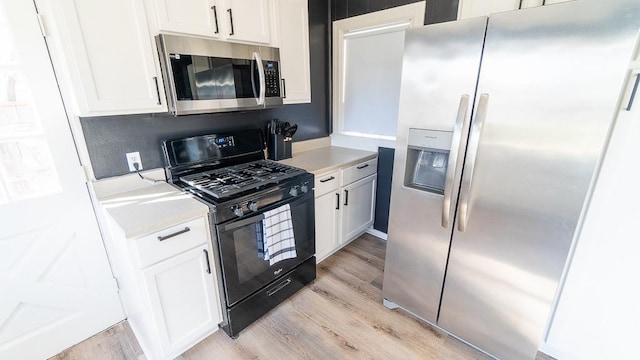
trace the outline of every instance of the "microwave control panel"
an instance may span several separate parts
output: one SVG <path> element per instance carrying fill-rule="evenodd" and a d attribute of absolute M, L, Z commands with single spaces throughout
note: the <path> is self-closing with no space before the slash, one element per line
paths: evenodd
<path fill-rule="evenodd" d="M 264 61 L 265 81 L 266 86 L 265 93 L 265 97 L 280 97 L 280 79 L 279 74 L 278 63 L 273 61 Z"/>

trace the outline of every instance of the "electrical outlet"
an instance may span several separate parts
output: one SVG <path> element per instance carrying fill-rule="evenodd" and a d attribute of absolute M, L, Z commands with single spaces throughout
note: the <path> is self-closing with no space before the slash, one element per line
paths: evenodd
<path fill-rule="evenodd" d="M 126 153 L 126 156 L 130 172 L 133 172 L 137 170 L 142 170 L 143 168 L 139 152 L 129 152 L 131 153 Z M 138 169 L 135 168 L 134 163 L 138 163 Z"/>

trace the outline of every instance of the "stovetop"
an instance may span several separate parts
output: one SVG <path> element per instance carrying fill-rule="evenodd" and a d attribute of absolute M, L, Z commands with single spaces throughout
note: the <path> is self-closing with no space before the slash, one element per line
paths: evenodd
<path fill-rule="evenodd" d="M 278 183 L 284 180 L 306 173 L 304 170 L 275 162 L 267 160 L 258 160 L 254 161 L 201 172 L 180 177 L 179 180 L 183 185 L 187 185 L 216 199 L 229 198 L 252 189 L 262 187 L 274 183 Z"/>

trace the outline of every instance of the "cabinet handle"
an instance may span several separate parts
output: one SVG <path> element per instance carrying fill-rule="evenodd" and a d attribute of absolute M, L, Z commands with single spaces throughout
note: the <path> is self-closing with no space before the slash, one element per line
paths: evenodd
<path fill-rule="evenodd" d="M 324 183 L 335 179 L 336 178 L 332 176 L 330 177 L 329 178 L 320 180 L 321 183 Z"/>
<path fill-rule="evenodd" d="M 546 0 L 543 0 L 542 2 L 542 6 L 545 6 L 546 4 Z"/>
<path fill-rule="evenodd" d="M 336 208 L 334 209 L 339 210 L 340 208 L 340 194 L 338 193 L 334 194 L 336 195 Z"/>
<path fill-rule="evenodd" d="M 217 9 L 215 5 L 210 8 L 213 10 L 214 18 L 215 25 L 216 29 L 214 33 L 217 34 L 219 33 L 219 28 L 217 14 Z"/>
<path fill-rule="evenodd" d="M 206 270 L 208 274 L 211 274 L 211 270 L 209 258 L 208 251 L 205 249 L 203 249 L 203 251 L 205 255 L 206 262 L 207 268 L 207 270 Z"/>
<path fill-rule="evenodd" d="M 288 97 L 286 95 L 286 83 L 284 78 L 281 79 L 282 84 L 283 94 L 283 98 L 284 98 Z"/>
<path fill-rule="evenodd" d="M 633 88 L 628 104 L 626 108 L 627 111 L 631 111 L 638 88 L 640 81 L 640 74 L 639 72 L 636 76 L 636 79 Z"/>
<path fill-rule="evenodd" d="M 157 105 L 161 105 L 161 101 L 159 87 L 157 75 L 153 77 L 155 84 L 157 96 Z"/>
<path fill-rule="evenodd" d="M 523 0 L 520 0 L 519 3 L 519 7 L 518 8 L 519 10 L 523 8 L 522 7 Z"/>
<path fill-rule="evenodd" d="M 157 237 L 159 241 L 163 241 L 176 236 L 190 231 L 191 229 L 188 227 L 183 228 L 185 229 L 180 230 L 165 236 L 159 236 Z"/>
<path fill-rule="evenodd" d="M 231 36 L 234 35 L 234 29 L 232 13 L 232 9 L 229 9 L 227 10 L 229 14 L 230 20 L 231 31 L 229 35 Z"/>
<path fill-rule="evenodd" d="M 348 204 L 348 198 L 349 192 L 348 190 L 344 190 L 345 194 L 345 200 L 344 205 L 347 206 Z"/>
<path fill-rule="evenodd" d="M 365 164 L 363 165 L 357 166 L 357 168 L 358 170 L 363 169 L 369 166 L 369 164 Z"/>

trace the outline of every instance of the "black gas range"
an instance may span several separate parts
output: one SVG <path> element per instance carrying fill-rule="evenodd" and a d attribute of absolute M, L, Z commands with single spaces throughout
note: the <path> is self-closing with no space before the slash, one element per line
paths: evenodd
<path fill-rule="evenodd" d="M 220 326 L 232 337 L 236 337 L 240 331 L 315 278 L 315 221 L 313 188 L 314 176 L 304 170 L 264 159 L 263 142 L 261 130 L 249 130 L 240 132 L 207 135 L 164 141 L 162 145 L 167 165 L 165 169 L 168 182 L 192 194 L 210 207 L 210 218 L 214 251 L 217 257 L 217 266 L 222 299 L 224 319 Z"/>

